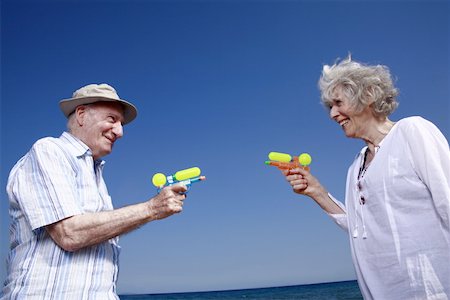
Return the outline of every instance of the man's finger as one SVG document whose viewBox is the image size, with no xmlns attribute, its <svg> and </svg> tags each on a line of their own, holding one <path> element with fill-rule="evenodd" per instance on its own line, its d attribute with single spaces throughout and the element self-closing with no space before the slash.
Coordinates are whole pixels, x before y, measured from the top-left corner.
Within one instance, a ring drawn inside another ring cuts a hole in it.
<svg viewBox="0 0 450 300">
<path fill-rule="evenodd" d="M 185 193 L 187 190 L 187 186 L 183 184 L 177 184 L 172 186 L 172 191 L 176 192 L 177 193 Z"/>
</svg>

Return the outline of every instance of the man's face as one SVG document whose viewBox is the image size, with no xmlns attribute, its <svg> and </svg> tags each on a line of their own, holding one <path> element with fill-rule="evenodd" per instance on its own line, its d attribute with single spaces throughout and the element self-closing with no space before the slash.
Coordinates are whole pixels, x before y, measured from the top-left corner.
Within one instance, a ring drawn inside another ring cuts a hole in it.
<svg viewBox="0 0 450 300">
<path fill-rule="evenodd" d="M 109 102 L 99 102 L 93 104 L 80 107 L 80 111 L 77 111 L 79 119 L 82 125 L 80 139 L 89 147 L 92 152 L 94 160 L 100 158 L 112 152 L 113 145 L 115 141 L 123 136 L 123 129 L 122 124 L 124 120 L 123 109 L 119 103 Z"/>
</svg>

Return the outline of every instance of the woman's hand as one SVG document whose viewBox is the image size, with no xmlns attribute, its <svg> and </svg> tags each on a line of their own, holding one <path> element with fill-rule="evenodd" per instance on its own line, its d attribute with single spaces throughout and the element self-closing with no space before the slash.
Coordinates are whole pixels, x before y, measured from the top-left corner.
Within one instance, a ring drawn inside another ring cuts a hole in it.
<svg viewBox="0 0 450 300">
<path fill-rule="evenodd" d="M 295 169 L 287 170 L 283 170 L 283 173 L 295 193 L 306 195 L 312 198 L 316 195 L 323 192 L 324 189 L 318 180 L 313 176 L 312 176 L 310 172 L 302 168 L 297 168 Z"/>
<path fill-rule="evenodd" d="M 289 170 L 284 170 L 282 171 L 292 188 L 295 193 L 304 195 L 308 196 L 314 200 L 322 209 L 329 213 L 336 214 L 341 214 L 345 212 L 328 196 L 328 192 L 314 176 L 308 171 L 304 169 L 300 168 Z"/>
</svg>

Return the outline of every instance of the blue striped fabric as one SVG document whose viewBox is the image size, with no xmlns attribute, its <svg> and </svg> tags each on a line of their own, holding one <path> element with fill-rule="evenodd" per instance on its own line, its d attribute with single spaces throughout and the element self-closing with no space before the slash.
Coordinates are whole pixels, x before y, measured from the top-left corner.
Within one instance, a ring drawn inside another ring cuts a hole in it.
<svg viewBox="0 0 450 300">
<path fill-rule="evenodd" d="M 113 209 L 112 203 L 102 176 L 104 161 L 94 161 L 91 153 L 88 147 L 69 133 L 65 132 L 58 138 L 49 137 L 38 140 L 27 154 L 19 160 L 10 173 L 7 188 L 10 204 L 10 215 L 11 219 L 10 234 L 11 247 L 7 263 L 7 276 L 3 290 L 2 299 L 118 299 L 116 292 L 116 282 L 118 274 L 118 258 L 120 250 L 118 238 L 74 252 L 67 252 L 54 243 L 44 227 L 65 218 L 87 212 L 96 212 Z"/>
</svg>

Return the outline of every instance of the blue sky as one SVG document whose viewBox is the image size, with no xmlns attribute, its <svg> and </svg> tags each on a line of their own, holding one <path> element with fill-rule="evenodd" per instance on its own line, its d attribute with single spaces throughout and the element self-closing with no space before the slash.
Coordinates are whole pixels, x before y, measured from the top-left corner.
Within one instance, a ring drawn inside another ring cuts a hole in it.
<svg viewBox="0 0 450 300">
<path fill-rule="evenodd" d="M 148 224 L 120 238 L 122 249 L 118 287 L 120 293 L 151 293 L 235 289 L 346 280 L 355 278 L 346 234 L 339 228 L 308 198 L 294 194 L 277 170 L 264 165 L 268 152 L 275 151 L 297 154 L 308 151 L 313 157 L 312 171 L 336 198 L 343 199 L 346 171 L 355 155 L 363 145 L 361 141 L 347 139 L 321 106 L 317 83 L 323 64 L 330 64 L 351 52 L 354 59 L 372 64 L 384 64 L 390 67 L 400 91 L 400 107 L 391 117 L 394 121 L 407 116 L 420 115 L 432 121 L 450 138 L 450 63 L 449 59 L 450 9 L 448 1 L 51 1 L 3 1 L 1 5 L 1 123 L 0 282 L 5 278 L 5 261 L 8 249 L 8 203 L 5 189 L 8 173 L 16 161 L 27 152 L 36 139 L 46 136 L 59 136 L 65 128 L 66 120 L 59 110 L 58 101 L 70 97 L 73 91 L 86 84 L 106 82 L 114 86 L 121 97 L 134 103 L 140 111 L 137 120 L 126 126 L 124 138 L 117 142 L 113 153 L 106 157 L 105 177 L 116 208 L 146 200 L 156 193 L 150 179 L 155 172 L 170 173 L 193 166 L 199 166 L 208 180 L 193 186 L 182 213 L 165 220 Z"/>
</svg>

